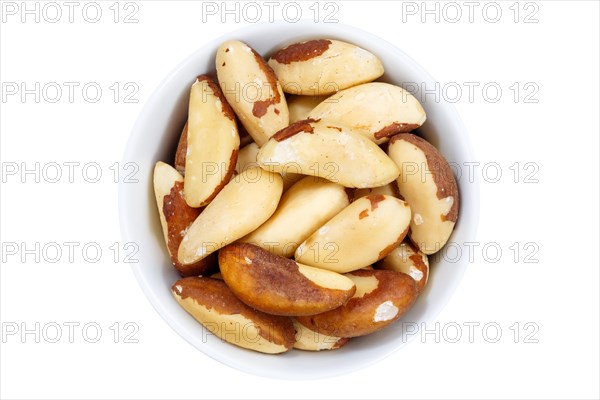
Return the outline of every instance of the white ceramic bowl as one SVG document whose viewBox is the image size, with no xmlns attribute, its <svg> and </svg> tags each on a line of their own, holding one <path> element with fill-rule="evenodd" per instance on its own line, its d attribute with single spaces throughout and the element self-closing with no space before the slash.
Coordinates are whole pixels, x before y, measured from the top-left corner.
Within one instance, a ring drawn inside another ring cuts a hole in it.
<svg viewBox="0 0 600 400">
<path fill-rule="evenodd" d="M 132 268 L 139 283 L 148 299 L 161 316 L 178 334 L 203 353 L 232 367 L 248 372 L 269 377 L 291 379 L 319 378 L 337 375 L 364 367 L 392 354 L 417 335 L 406 335 L 403 328 L 413 324 L 430 323 L 444 307 L 456 289 L 467 266 L 467 261 L 463 258 L 457 262 L 449 262 L 442 259 L 432 264 L 430 278 L 426 289 L 411 310 L 399 322 L 373 335 L 352 339 L 343 349 L 327 352 L 314 352 L 292 351 L 279 356 L 265 355 L 236 347 L 204 332 L 201 326 L 176 303 L 170 292 L 170 286 L 179 276 L 170 263 L 164 244 L 152 188 L 152 173 L 155 162 L 161 160 L 171 164 L 181 128 L 187 116 L 187 106 L 190 86 L 198 74 L 214 71 L 214 56 L 219 45 L 226 40 L 238 39 L 246 42 L 261 54 L 266 55 L 283 46 L 293 42 L 314 38 L 333 38 L 350 42 L 369 50 L 382 60 L 386 73 L 381 80 L 400 85 L 404 82 L 425 83 L 426 87 L 434 87 L 435 80 L 421 67 L 399 49 L 382 39 L 359 29 L 341 24 L 317 24 L 302 21 L 296 24 L 282 23 L 258 24 L 229 33 L 203 46 L 184 61 L 165 79 L 147 102 L 132 132 L 125 152 L 124 161 L 137 163 L 140 169 L 140 180 L 137 184 L 121 183 L 119 190 L 120 223 L 124 242 L 134 242 L 139 245 L 138 262 Z M 418 132 L 435 145 L 450 162 L 459 165 L 473 160 L 465 129 L 453 105 L 443 102 L 423 103 L 427 113 L 427 122 Z M 459 183 L 460 197 L 459 220 L 450 241 L 460 244 L 475 239 L 479 210 L 479 190 L 477 184 L 461 179 Z"/>
</svg>

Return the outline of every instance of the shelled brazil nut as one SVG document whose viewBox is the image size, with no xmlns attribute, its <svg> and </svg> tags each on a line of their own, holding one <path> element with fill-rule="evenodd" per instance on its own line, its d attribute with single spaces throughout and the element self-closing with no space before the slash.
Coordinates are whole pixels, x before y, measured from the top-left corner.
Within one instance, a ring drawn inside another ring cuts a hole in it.
<svg viewBox="0 0 600 400">
<path fill-rule="evenodd" d="M 334 125 L 344 125 L 363 135 L 378 144 L 388 141 L 390 137 L 398 133 L 409 132 L 421 126 L 426 120 L 425 110 L 416 98 L 410 93 L 401 87 L 381 82 L 372 82 L 342 90 L 329 97 L 318 105 L 308 114 L 308 118 L 319 119 Z"/>
<path fill-rule="evenodd" d="M 358 199 L 344 209 L 305 240 L 296 250 L 295 257 L 299 262 L 309 265 L 342 273 L 353 271 L 369 265 L 383 258 L 397 246 L 406 236 L 410 222 L 411 210 L 408 204 L 404 201 L 391 196 L 381 195 L 370 195 Z"/>
<path fill-rule="evenodd" d="M 320 177 L 350 188 L 367 188 L 385 185 L 398 177 L 399 171 L 395 163 L 374 143 L 368 139 L 344 126 L 337 126 L 310 119 L 306 119 L 293 124 L 279 131 L 260 149 L 257 159 L 260 166 L 266 169 L 280 172 L 286 170 L 291 165 L 298 166 L 303 174 Z"/>
<path fill-rule="evenodd" d="M 327 95 L 358 84 L 371 81 L 383 75 L 384 69 L 380 60 L 373 54 L 366 50 L 352 44 L 337 40 L 329 39 L 316 39 L 292 44 L 279 50 L 271 56 L 268 62 L 281 82 L 283 88 L 286 93 L 305 95 Z"/>
<path fill-rule="evenodd" d="M 192 86 L 190 95 L 187 128 L 187 146 L 185 162 L 185 194 L 186 202 L 192 207 L 204 206 L 210 202 L 230 179 L 235 167 L 240 141 L 234 114 L 219 87 L 209 76 L 201 75 Z"/>
<path fill-rule="evenodd" d="M 238 243 L 227 246 L 219 252 L 219 263 L 223 279 L 237 296 L 245 303 L 256 309 L 275 315 L 295 316 L 316 314 L 336 308 L 344 304 L 355 293 L 355 287 L 352 281 L 344 276 L 330 271 L 303 265 L 287 258 L 278 256 L 252 244 Z"/>
<path fill-rule="evenodd" d="M 217 279 L 201 277 L 188 277 L 175 282 L 172 287 L 172 293 L 178 303 L 207 329 L 218 337 L 235 345 L 265 353 L 275 354 L 285 352 L 291 349 L 295 342 L 295 330 L 291 319 L 267 314 L 247 306 L 235 296 L 223 281 Z"/>
<path fill-rule="evenodd" d="M 413 213 L 410 225 L 410 238 L 424 254 L 429 255 L 438 251 L 445 245 L 453 230 L 458 217 L 459 201 L 459 196 L 457 184 L 451 169 L 448 163 L 435 147 L 425 140 L 413 134 L 398 134 L 391 139 L 388 149 L 388 153 L 398 166 L 401 172 L 397 180 L 399 191 L 403 197 L 411 206 Z"/>
<path fill-rule="evenodd" d="M 200 213 L 200 209 L 190 207 L 185 200 L 183 195 L 184 179 L 174 168 L 163 162 L 159 162 L 155 165 L 153 181 L 155 196 L 166 246 L 173 265 L 182 276 L 191 276 L 204 274 L 216 268 L 216 260 L 214 256 L 207 257 L 192 263 L 184 264 L 178 259 L 178 250 L 184 235 Z"/>
<path fill-rule="evenodd" d="M 289 119 L 289 114 L 286 101 L 280 84 L 272 70 L 262 57 L 244 42 L 232 40 L 222 44 L 217 51 L 215 63 L 219 82 L 225 96 L 249 134 L 259 146 L 265 143 L 271 135 L 288 125 Z"/>
</svg>

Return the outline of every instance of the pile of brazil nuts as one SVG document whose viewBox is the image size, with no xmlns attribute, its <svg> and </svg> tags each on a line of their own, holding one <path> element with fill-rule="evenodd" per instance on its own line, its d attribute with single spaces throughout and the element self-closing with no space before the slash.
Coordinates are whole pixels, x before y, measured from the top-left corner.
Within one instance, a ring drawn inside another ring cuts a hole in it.
<svg viewBox="0 0 600 400">
<path fill-rule="evenodd" d="M 173 167 L 159 160 L 154 169 L 154 188 L 166 246 L 173 264 L 182 278 L 173 283 L 172 293 L 177 302 L 208 330 L 221 339 L 247 349 L 274 354 L 296 349 L 316 351 L 338 349 L 354 337 L 367 335 L 390 325 L 410 309 L 427 283 L 429 272 L 428 256 L 441 249 L 448 240 L 457 221 L 459 202 L 457 185 L 447 161 L 434 146 L 412 132 L 426 121 L 425 111 L 415 97 L 397 85 L 374 81 L 385 73 L 382 62 L 372 53 L 349 43 L 323 39 L 292 44 L 274 53 L 267 61 L 244 42 L 227 40 L 216 52 L 216 78 L 201 74 L 191 86 L 188 119 L 180 138 Z"/>
</svg>

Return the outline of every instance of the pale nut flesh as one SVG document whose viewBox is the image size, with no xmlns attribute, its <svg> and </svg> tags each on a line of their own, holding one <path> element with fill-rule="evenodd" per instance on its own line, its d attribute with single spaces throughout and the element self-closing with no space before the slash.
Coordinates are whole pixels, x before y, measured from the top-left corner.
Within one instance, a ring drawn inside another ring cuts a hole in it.
<svg viewBox="0 0 600 400">
<path fill-rule="evenodd" d="M 280 174 L 269 172 L 259 168 L 248 168 L 229 182 L 195 220 L 188 230 L 182 241 L 178 251 L 178 258 L 182 263 L 187 264 L 196 262 L 253 231 L 270 217 L 276 209 L 282 193 L 283 185 Z"/>
<path fill-rule="evenodd" d="M 293 256 L 297 247 L 315 231 L 343 209 L 350 204 L 344 187 L 323 179 L 309 176 L 304 178 L 295 184 L 287 191 L 283 195 L 277 209 L 270 219 L 254 231 L 239 241 L 257 245 L 277 255 L 288 258 Z"/>
<path fill-rule="evenodd" d="M 365 267 L 381 259 L 399 245 L 406 235 L 410 221 L 411 210 L 407 203 L 394 197 L 382 195 L 370 195 L 356 200 L 317 230 L 298 247 L 295 254 L 295 259 L 301 263 L 341 273 L 345 273 Z"/>
<path fill-rule="evenodd" d="M 397 320 L 410 308 L 417 298 L 417 286 L 414 280 L 407 275 L 395 271 L 373 270 L 360 270 L 346 274 L 355 284 L 357 289 L 353 297 L 341 307 L 318 315 L 298 317 L 298 321 L 312 331 L 325 335 L 350 338 L 369 334 L 384 328 Z"/>
<path fill-rule="evenodd" d="M 363 136 L 353 132 L 347 128 L 325 124 L 312 120 L 303 120 L 295 123 L 277 133 L 260 149 L 257 160 L 260 166 L 268 170 L 280 172 L 289 170 L 292 165 L 303 174 L 320 177 L 350 188 L 370 188 L 384 185 L 391 182 L 397 178 L 399 171 L 395 163 L 374 143 Z"/>
<path fill-rule="evenodd" d="M 257 160 L 257 156 L 260 148 L 255 142 L 251 142 L 239 150 L 235 168 L 235 173 L 240 173 L 250 167 L 259 167 Z M 305 176 L 301 174 L 293 171 L 301 171 L 293 165 L 291 165 L 285 170 L 280 172 L 283 180 L 283 192 L 285 192 L 292 186 Z"/>
<path fill-rule="evenodd" d="M 348 338 L 343 338 L 321 334 L 311 330 L 303 325 L 294 318 L 292 318 L 296 332 L 296 340 L 293 347 L 296 349 L 308 351 L 313 351 L 332 350 L 340 348 L 346 344 L 349 340 Z"/>
<path fill-rule="evenodd" d="M 247 306 L 239 300 L 235 296 L 223 281 L 211 278 L 195 277 L 189 277 L 176 281 L 172 287 L 172 293 L 177 302 L 207 330 L 223 340 L 240 347 L 264 353 L 273 354 L 283 353 L 291 349 L 295 342 L 295 331 L 293 323 L 290 318 L 271 315 L 258 311 Z"/>
<path fill-rule="evenodd" d="M 275 75 L 264 59 L 245 43 L 234 40 L 223 43 L 217 50 L 215 65 L 219 83 L 226 98 L 247 131 L 257 144 L 261 146 L 275 133 L 289 124 L 289 114 L 285 97 Z"/>
<path fill-rule="evenodd" d="M 156 202 L 158 209 L 165 242 L 168 243 L 168 232 L 167 225 L 163 210 L 164 197 L 168 195 L 176 183 L 180 182 L 183 190 L 183 177 L 179 172 L 169 165 L 159 160 L 155 165 L 153 172 L 153 185 Z"/>
<path fill-rule="evenodd" d="M 288 106 L 289 114 L 289 123 L 291 124 L 298 121 L 303 120 L 308 118 L 310 113 L 313 109 L 324 101 L 329 97 L 327 96 L 313 96 L 291 95 L 286 96 Z"/>
<path fill-rule="evenodd" d="M 251 142 L 239 150 L 238 156 L 236 161 L 235 170 L 237 174 L 241 173 L 247 169 L 251 167 L 259 167 L 257 160 L 257 156 L 259 151 L 259 146 L 255 142 Z"/>
<path fill-rule="evenodd" d="M 378 263 L 377 267 L 381 269 L 390 270 L 405 273 L 415 280 L 417 285 L 419 295 L 423 290 L 428 280 L 429 272 L 429 264 L 427 255 L 418 250 L 408 239 L 401 244 Z"/>
<path fill-rule="evenodd" d="M 344 125 L 363 135 L 378 144 L 386 142 L 395 134 L 409 132 L 423 125 L 426 119 L 426 113 L 419 101 L 409 92 L 398 86 L 381 82 L 371 82 L 343 90 L 329 97 L 317 106 L 309 113 L 308 118 L 317 119 L 336 125 Z"/>
<path fill-rule="evenodd" d="M 412 208 L 412 216 L 410 226 L 410 239 L 424 254 L 429 255 L 439 251 L 447 242 L 454 228 L 458 216 L 459 202 L 459 196 L 457 184 L 451 169 L 447 161 L 435 147 L 420 137 L 410 134 L 399 134 L 392 138 L 388 149 L 388 153 L 398 166 L 401 172 L 397 180 L 399 191 Z"/>
<path fill-rule="evenodd" d="M 355 288 L 351 280 L 344 276 L 333 272 L 303 265 L 287 258 L 277 256 L 257 246 L 246 243 L 236 243 L 223 248 L 219 253 L 219 263 L 222 276 L 227 284 L 239 299 L 248 305 L 258 310 L 276 315 L 294 316 L 314 314 L 333 309 L 342 305 L 354 294 Z"/>
<path fill-rule="evenodd" d="M 185 194 L 186 202 L 192 207 L 199 207 L 204 206 L 210 202 L 230 179 L 235 167 L 240 141 L 233 111 L 225 99 L 218 85 L 209 76 L 203 75 L 198 77 L 196 81 L 191 87 L 187 127 L 187 146 L 185 162 Z"/>
<path fill-rule="evenodd" d="M 290 172 L 289 170 L 281 173 L 281 174 L 283 181 L 283 191 L 285 192 L 289 190 L 292 186 L 304 178 L 306 176 L 300 173 Z"/>
<path fill-rule="evenodd" d="M 356 189 L 353 193 L 352 197 L 353 201 L 359 198 L 370 195 L 383 195 L 392 196 L 403 200 L 399 193 L 396 181 L 393 181 L 385 185 L 372 188 Z"/>
<path fill-rule="evenodd" d="M 304 95 L 327 95 L 349 87 L 374 80 L 383 75 L 384 68 L 380 60 L 372 53 L 355 45 L 342 41 L 330 39 L 317 39 L 293 44 L 281 49 L 271 56 L 268 63 L 273 69 L 286 93 Z"/>
<path fill-rule="evenodd" d="M 178 248 L 183 238 L 189 227 L 194 221 L 200 213 L 200 209 L 189 207 L 185 201 L 183 193 L 184 183 L 183 178 L 177 170 L 165 163 L 160 161 L 155 165 L 153 177 L 153 183 L 156 201 L 164 237 L 165 243 L 173 265 L 182 276 L 189 276 L 200 275 L 208 272 L 215 266 L 216 262 L 215 257 L 208 257 L 195 263 L 185 265 L 180 262 L 177 257 Z"/>
</svg>

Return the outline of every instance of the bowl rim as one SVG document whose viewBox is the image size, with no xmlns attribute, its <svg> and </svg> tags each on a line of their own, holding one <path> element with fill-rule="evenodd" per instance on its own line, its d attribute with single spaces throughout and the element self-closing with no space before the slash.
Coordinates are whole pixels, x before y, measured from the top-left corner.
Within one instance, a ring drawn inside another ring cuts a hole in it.
<svg viewBox="0 0 600 400">
<path fill-rule="evenodd" d="M 145 102 L 130 133 L 121 162 L 125 163 L 135 159 L 134 155 L 143 137 L 141 133 L 144 123 L 161 102 L 161 93 L 170 85 L 181 70 L 199 55 L 227 40 L 244 37 L 246 33 L 264 29 L 264 34 L 281 29 L 298 29 L 298 36 L 317 37 L 327 34 L 341 37 L 359 35 L 367 41 L 378 42 L 397 55 L 423 76 L 436 83 L 434 78 L 418 63 L 394 44 L 376 35 L 354 26 L 341 23 L 332 24 L 316 23 L 310 20 L 301 20 L 293 24 L 284 21 L 266 22 L 254 24 L 230 31 L 203 44 L 177 64 L 159 84 Z M 185 329 L 180 320 L 167 311 L 152 288 L 139 262 L 131 264 L 131 269 L 142 291 L 152 306 L 165 322 L 180 336 L 194 347 L 215 360 L 244 372 L 270 378 L 291 379 L 319 379 L 331 377 L 355 371 L 374 364 L 392 355 L 417 336 L 412 336 L 380 355 L 349 365 L 342 365 L 334 370 L 322 371 L 305 374 L 294 374 L 287 370 L 267 371 L 263 369 L 257 370 L 257 365 L 251 365 L 216 350 L 211 345 L 197 346 L 191 338 L 184 334 Z M 135 235 L 128 219 L 131 206 L 128 202 L 130 187 L 120 179 L 118 192 L 119 223 L 123 243 L 134 242 Z M 469 213 L 471 217 L 469 223 L 466 227 L 468 237 L 475 238 L 478 229 L 480 193 L 478 176 L 474 176 L 471 183 Z M 448 102 L 443 101 L 447 114 L 451 117 L 464 148 L 462 150 L 471 160 L 475 160 L 472 145 L 467 130 L 454 105 Z M 455 271 L 457 275 L 450 286 L 449 294 L 443 300 L 441 305 L 427 318 L 427 322 L 432 322 L 445 307 L 463 279 L 468 264 L 466 260 L 460 262 Z"/>
</svg>

